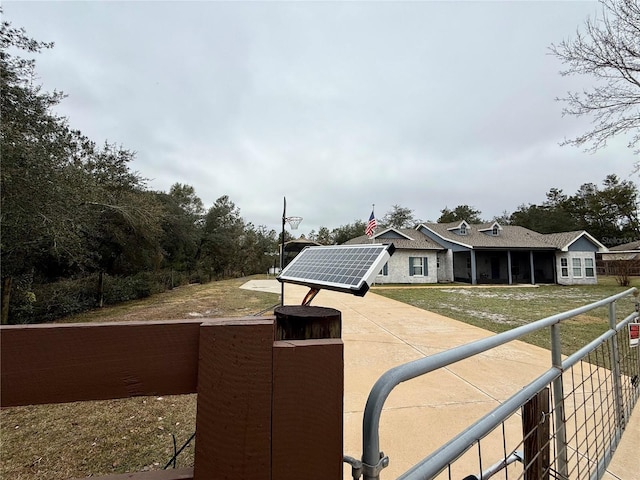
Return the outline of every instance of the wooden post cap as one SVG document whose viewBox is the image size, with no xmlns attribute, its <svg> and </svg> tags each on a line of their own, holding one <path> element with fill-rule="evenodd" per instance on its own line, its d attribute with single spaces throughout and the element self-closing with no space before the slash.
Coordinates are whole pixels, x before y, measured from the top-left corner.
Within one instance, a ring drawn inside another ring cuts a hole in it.
<svg viewBox="0 0 640 480">
<path fill-rule="evenodd" d="M 341 338 L 341 311 L 331 308 L 315 306 L 305 306 L 291 305 L 277 307 L 274 312 L 276 317 L 275 340 L 299 340 L 314 339 Z"/>
</svg>

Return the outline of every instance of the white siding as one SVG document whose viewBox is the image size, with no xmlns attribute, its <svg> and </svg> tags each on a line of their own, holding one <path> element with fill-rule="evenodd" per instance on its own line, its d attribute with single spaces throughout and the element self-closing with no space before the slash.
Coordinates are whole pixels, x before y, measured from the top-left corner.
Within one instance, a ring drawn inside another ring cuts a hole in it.
<svg viewBox="0 0 640 480">
<path fill-rule="evenodd" d="M 435 251 L 421 250 L 396 250 L 389 260 L 388 265 L 388 276 L 377 275 L 375 281 L 376 284 L 387 284 L 391 283 L 404 284 L 431 283 L 437 283 L 438 279 L 437 264 L 437 257 Z M 428 259 L 428 271 L 426 276 L 409 276 L 409 257 L 419 257 Z"/>
<path fill-rule="evenodd" d="M 451 249 L 449 249 L 444 252 L 438 252 L 437 257 L 439 262 L 439 266 L 437 272 L 437 281 L 441 283 L 446 283 L 454 281 L 453 269 L 453 253 Z"/>
<path fill-rule="evenodd" d="M 597 275 L 595 265 L 595 252 L 560 252 L 556 254 L 556 261 L 557 283 L 563 285 L 584 285 L 597 284 Z M 591 259 L 593 267 L 593 277 L 586 276 L 586 264 L 585 259 Z M 581 276 L 574 275 L 574 259 L 580 259 Z M 562 268 L 566 268 L 568 276 L 562 276 Z M 562 267 L 562 259 L 567 259 L 567 263 L 566 267 Z"/>
</svg>

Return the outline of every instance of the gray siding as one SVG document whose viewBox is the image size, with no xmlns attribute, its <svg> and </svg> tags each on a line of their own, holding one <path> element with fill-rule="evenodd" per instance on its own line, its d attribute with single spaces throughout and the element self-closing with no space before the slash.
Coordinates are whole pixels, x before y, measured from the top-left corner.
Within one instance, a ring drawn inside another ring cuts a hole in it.
<svg viewBox="0 0 640 480">
<path fill-rule="evenodd" d="M 589 240 L 583 236 L 571 244 L 567 249 L 571 252 L 597 252 L 599 248 Z"/>
</svg>

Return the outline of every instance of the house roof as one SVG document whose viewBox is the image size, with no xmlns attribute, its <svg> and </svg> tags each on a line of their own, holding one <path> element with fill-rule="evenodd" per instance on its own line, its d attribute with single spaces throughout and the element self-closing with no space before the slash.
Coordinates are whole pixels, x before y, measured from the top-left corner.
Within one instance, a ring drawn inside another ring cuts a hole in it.
<svg viewBox="0 0 640 480">
<path fill-rule="evenodd" d="M 544 236 L 552 245 L 561 250 L 566 251 L 570 245 L 582 237 L 586 238 L 594 244 L 601 251 L 607 251 L 606 247 L 585 231 L 575 231 L 546 234 Z"/>
<path fill-rule="evenodd" d="M 359 236 L 344 243 L 349 245 L 358 244 L 385 243 L 392 243 L 398 249 L 434 250 L 441 250 L 444 248 L 420 232 L 414 229 L 396 229 L 390 228 L 378 233 L 371 238 L 366 235 Z M 380 237 L 391 232 L 396 232 L 403 238 L 398 238 Z"/>
<path fill-rule="evenodd" d="M 454 222 L 452 223 L 426 223 L 419 226 L 418 228 L 424 227 L 445 240 L 464 246 L 471 248 L 512 248 L 555 249 L 556 247 L 546 240 L 544 235 L 519 226 L 501 226 L 500 234 L 496 236 L 486 233 L 491 231 L 493 226 L 497 222 L 493 222 L 482 224 L 474 224 L 468 226 L 466 235 L 458 235 L 452 230 L 457 228 L 461 222 Z"/>
<path fill-rule="evenodd" d="M 636 241 L 611 247 L 609 249 L 610 252 L 616 252 L 616 251 L 620 252 L 622 251 L 627 252 L 636 251 L 640 251 L 640 240 Z"/>
</svg>

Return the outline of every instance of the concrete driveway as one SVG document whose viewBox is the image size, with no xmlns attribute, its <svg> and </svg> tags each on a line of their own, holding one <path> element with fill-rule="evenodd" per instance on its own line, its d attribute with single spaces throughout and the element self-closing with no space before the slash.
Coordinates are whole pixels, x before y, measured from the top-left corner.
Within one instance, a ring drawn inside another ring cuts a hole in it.
<svg viewBox="0 0 640 480">
<path fill-rule="evenodd" d="M 550 351 L 515 340 L 509 344 L 400 385 L 388 397 L 381 418 L 380 447 L 390 459 L 390 465 L 382 472 L 382 478 L 395 478 L 530 382 L 549 368 L 551 360 Z M 369 292 L 363 297 L 323 290 L 313 300 L 312 305 L 336 308 L 342 312 L 345 372 L 344 415 L 344 453 L 359 459 L 362 453 L 362 419 L 364 407 L 372 386 L 385 371 L 400 364 L 493 335 L 485 330 Z M 631 480 L 640 478 L 640 464 L 638 453 L 640 442 L 640 414 L 634 413 L 615 456 L 608 469 L 605 480 Z M 285 284 L 285 304 L 300 304 L 309 289 L 300 286 Z M 280 293 L 280 284 L 274 280 L 254 280 L 245 284 L 243 288 Z M 502 452 L 502 434 L 499 438 L 483 441 L 483 450 Z M 506 436 L 520 434 L 520 421 L 512 421 L 505 424 Z M 488 465 L 501 459 L 497 457 L 482 460 Z M 350 467 L 345 466 L 344 479 L 351 477 Z M 477 453 L 468 463 L 477 466 Z M 478 472 L 471 466 L 465 475 Z M 491 442 L 496 443 L 494 451 Z"/>
</svg>

